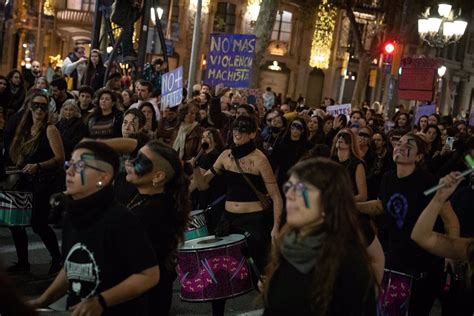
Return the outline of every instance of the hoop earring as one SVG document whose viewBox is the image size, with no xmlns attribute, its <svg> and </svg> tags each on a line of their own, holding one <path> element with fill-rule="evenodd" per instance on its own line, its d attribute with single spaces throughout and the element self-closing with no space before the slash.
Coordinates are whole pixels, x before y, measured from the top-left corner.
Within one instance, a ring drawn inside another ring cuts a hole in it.
<svg viewBox="0 0 474 316">
<path fill-rule="evenodd" d="M 96 184 L 96 187 L 100 188 L 103 187 L 103 182 L 102 181 L 98 181 Z"/>
</svg>

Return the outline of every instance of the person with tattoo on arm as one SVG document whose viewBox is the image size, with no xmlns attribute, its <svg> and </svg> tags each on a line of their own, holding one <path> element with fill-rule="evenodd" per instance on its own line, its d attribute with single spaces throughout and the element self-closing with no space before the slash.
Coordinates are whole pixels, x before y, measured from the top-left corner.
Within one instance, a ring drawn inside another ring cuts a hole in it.
<svg viewBox="0 0 474 316">
<path fill-rule="evenodd" d="M 279 233 L 280 219 L 283 205 L 282 200 L 275 176 L 267 157 L 259 150 L 255 146 L 253 141 L 256 135 L 257 127 L 254 119 L 247 116 L 240 116 L 233 121 L 232 129 L 234 145 L 220 154 L 213 166 L 203 175 L 200 168 L 194 168 L 191 186 L 195 186 L 200 190 L 205 190 L 212 179 L 217 175 L 224 175 L 227 186 L 227 197 L 223 218 L 217 229 L 216 235 L 228 233 L 223 228 L 227 227 L 229 233 L 243 234 L 247 232 L 251 234 L 248 240 L 249 254 L 253 257 L 259 270 L 262 271 L 266 263 L 266 258 L 272 239 L 276 239 Z M 214 303 L 214 309 L 221 309 L 223 314 L 225 300 L 218 308 L 219 303 Z M 266 204 L 268 195 L 273 203 L 273 208 Z M 273 220 L 270 219 L 273 213 Z"/>
</svg>

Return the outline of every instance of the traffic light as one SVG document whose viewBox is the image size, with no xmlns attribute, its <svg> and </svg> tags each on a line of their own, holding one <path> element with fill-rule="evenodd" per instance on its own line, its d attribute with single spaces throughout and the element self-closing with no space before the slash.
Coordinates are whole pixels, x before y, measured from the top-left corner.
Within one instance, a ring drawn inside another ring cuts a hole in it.
<svg viewBox="0 0 474 316">
<path fill-rule="evenodd" d="M 392 56 L 395 53 L 396 49 L 396 43 L 392 41 L 388 41 L 390 42 L 386 42 L 383 46 L 383 51 L 384 55 L 388 55 Z"/>
</svg>

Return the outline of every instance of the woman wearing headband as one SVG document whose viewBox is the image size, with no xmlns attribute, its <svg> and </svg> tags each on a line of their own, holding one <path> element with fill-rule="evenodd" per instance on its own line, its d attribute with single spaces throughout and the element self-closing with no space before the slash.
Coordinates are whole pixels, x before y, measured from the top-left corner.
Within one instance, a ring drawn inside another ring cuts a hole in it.
<svg viewBox="0 0 474 316">
<path fill-rule="evenodd" d="M 50 286 L 39 298 L 30 303 L 36 307 L 46 307 L 67 293 L 67 308 L 73 310 L 73 315 L 146 315 L 146 303 L 143 294 L 158 283 L 160 276 L 160 271 L 154 251 L 139 220 L 128 211 L 126 207 L 116 201 L 112 184 L 119 168 L 119 157 L 108 145 L 88 141 L 77 144 L 70 161 L 65 164 L 66 172 L 66 195 L 65 199 L 66 213 L 63 230 L 62 247 L 66 258 L 64 267 Z"/>
<path fill-rule="evenodd" d="M 171 304 L 173 283 L 176 277 L 176 255 L 178 244 L 182 242 L 191 208 L 191 203 L 188 189 L 189 181 L 184 172 L 179 158 L 176 152 L 169 146 L 157 141 L 151 141 L 140 149 L 135 159 L 126 162 L 127 181 L 136 186 L 138 192 L 128 204 L 131 211 L 138 216 L 145 228 L 159 262 L 160 270 L 160 283 L 148 292 L 147 302 L 148 306 L 148 315 L 168 315 Z"/>
</svg>

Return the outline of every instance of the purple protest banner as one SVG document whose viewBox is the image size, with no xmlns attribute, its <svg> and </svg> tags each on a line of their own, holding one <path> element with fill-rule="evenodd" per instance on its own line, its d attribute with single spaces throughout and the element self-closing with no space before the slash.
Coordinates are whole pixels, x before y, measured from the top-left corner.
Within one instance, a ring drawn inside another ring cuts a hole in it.
<svg viewBox="0 0 474 316">
<path fill-rule="evenodd" d="M 208 55 L 206 60 L 207 64 L 205 79 L 205 83 L 211 85 L 223 84 L 227 87 L 238 88 L 249 88 L 251 81 L 251 71 L 254 59 L 256 40 L 256 36 L 251 34 L 235 34 L 213 33 L 210 36 L 210 46 Z"/>
<path fill-rule="evenodd" d="M 418 106 L 416 111 L 414 124 L 416 125 L 418 122 L 421 116 L 425 115 L 428 116 L 432 114 L 436 113 L 436 105 L 425 105 L 421 106 Z"/>
</svg>

